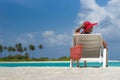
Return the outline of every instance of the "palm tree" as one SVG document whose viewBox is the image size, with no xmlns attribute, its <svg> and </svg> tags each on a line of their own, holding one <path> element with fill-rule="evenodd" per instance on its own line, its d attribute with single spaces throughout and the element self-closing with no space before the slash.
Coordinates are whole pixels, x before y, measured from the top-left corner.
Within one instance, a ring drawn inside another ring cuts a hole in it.
<svg viewBox="0 0 120 80">
<path fill-rule="evenodd" d="M 27 48 L 25 46 L 23 49 L 24 53 L 25 51 L 24 56 L 25 60 L 28 60 L 29 58 L 28 51 L 27 53 Z"/>
<path fill-rule="evenodd" d="M 3 52 L 3 47 L 0 43 L 0 52 Z"/>
<path fill-rule="evenodd" d="M 17 50 L 13 47 L 12 46 L 12 51 L 15 52 Z"/>
<path fill-rule="evenodd" d="M 7 50 L 7 48 L 8 47 L 4 46 L 4 50 Z"/>
<path fill-rule="evenodd" d="M 22 44 L 20 43 L 16 44 L 15 46 L 18 52 L 23 52 Z"/>
<path fill-rule="evenodd" d="M 3 51 L 3 47 L 0 43 L 0 53 L 4 52 Z M 1 55 L 2 55 L 2 54 L 1 53 Z"/>
<path fill-rule="evenodd" d="M 27 52 L 24 54 L 24 57 L 27 61 L 29 58 L 29 56 Z"/>
<path fill-rule="evenodd" d="M 34 51 L 35 50 L 35 46 L 31 44 L 30 43 L 29 48 L 30 50 Z"/>
<path fill-rule="evenodd" d="M 12 47 L 10 46 L 7 48 L 9 53 L 10 52 L 12 51 Z"/>
<path fill-rule="evenodd" d="M 39 49 L 43 49 L 43 47 L 40 43 L 39 48 Z"/>
<path fill-rule="evenodd" d="M 32 44 L 30 44 L 29 47 L 30 50 L 33 51 L 35 50 L 35 46 Z M 33 53 L 32 56 L 33 58 Z"/>
</svg>

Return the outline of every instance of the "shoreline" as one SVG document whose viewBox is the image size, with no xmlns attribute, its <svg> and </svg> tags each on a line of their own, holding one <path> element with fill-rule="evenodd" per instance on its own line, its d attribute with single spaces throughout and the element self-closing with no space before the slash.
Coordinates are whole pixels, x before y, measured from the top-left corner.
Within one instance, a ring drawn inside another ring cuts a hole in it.
<svg viewBox="0 0 120 80">
<path fill-rule="evenodd" d="M 67 63 L 71 61 L 12 61 L 14 62 L 10 61 L 4 61 L 0 62 L 1 63 L 34 63 L 32 62 L 37 63 L 64 63 L 62 62 Z M 120 60 L 108 60 L 108 62 L 120 62 Z M 90 62 L 99 62 L 97 61 L 87 61 Z M 83 62 L 82 60 L 81 62 Z"/>
</svg>

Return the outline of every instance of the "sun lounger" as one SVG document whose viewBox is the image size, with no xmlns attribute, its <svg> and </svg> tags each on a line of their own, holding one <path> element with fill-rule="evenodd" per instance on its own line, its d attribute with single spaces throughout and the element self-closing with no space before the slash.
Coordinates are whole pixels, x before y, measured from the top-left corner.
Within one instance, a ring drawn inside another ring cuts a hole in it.
<svg viewBox="0 0 120 80">
<path fill-rule="evenodd" d="M 78 61 L 84 61 L 85 62 L 85 66 L 86 66 L 86 62 L 89 61 L 96 61 L 103 62 L 103 67 L 107 67 L 108 65 L 108 57 L 107 59 L 108 55 L 107 50 L 103 48 L 102 38 L 101 34 L 75 34 L 73 35 L 73 39 L 72 46 L 74 46 L 79 44 L 83 45 L 82 56 L 82 58 Z M 70 59 L 70 67 L 74 66 L 73 65 L 73 61 L 74 60 Z M 78 63 L 79 65 L 79 62 Z"/>
</svg>

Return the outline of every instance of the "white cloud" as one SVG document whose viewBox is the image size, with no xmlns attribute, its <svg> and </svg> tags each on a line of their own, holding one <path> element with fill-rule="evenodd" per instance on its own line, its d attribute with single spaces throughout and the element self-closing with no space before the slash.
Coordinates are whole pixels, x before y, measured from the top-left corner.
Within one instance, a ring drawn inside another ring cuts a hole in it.
<svg viewBox="0 0 120 80">
<path fill-rule="evenodd" d="M 106 14 L 104 10 L 104 7 L 100 7 L 96 4 L 95 0 L 80 0 L 82 9 L 82 10 L 83 11 L 78 14 L 80 22 L 80 23 L 84 21 L 85 20 L 89 20 L 94 22 L 95 21 L 99 22 L 100 20 L 104 19 Z M 85 3 L 88 2 L 90 3 Z"/>
<path fill-rule="evenodd" d="M 42 35 L 44 40 L 46 43 L 46 44 L 50 44 L 47 46 L 64 46 L 70 44 L 71 40 L 71 37 L 67 34 L 66 33 L 60 34 L 55 33 L 55 31 L 49 30 L 45 31 L 44 31 Z"/>
<path fill-rule="evenodd" d="M 33 34 L 29 33 L 27 33 L 28 38 L 32 40 L 34 40 L 34 38 Z"/>
<path fill-rule="evenodd" d="M 55 35 L 54 31 L 51 31 L 50 30 L 43 32 L 43 34 L 42 35 L 46 37 L 53 36 L 55 36 L 54 33 Z"/>
<path fill-rule="evenodd" d="M 16 43 L 19 42 L 25 44 L 23 45 L 27 45 L 31 43 L 35 43 L 36 41 L 37 40 L 33 37 L 35 36 L 34 33 L 26 33 L 21 35 L 16 39 Z"/>
<path fill-rule="evenodd" d="M 95 32 L 101 33 L 102 34 L 109 39 L 110 38 L 117 38 L 119 36 L 120 32 L 120 25 L 119 27 L 120 23 L 120 14 L 119 16 L 120 12 L 119 8 L 120 6 L 120 0 L 110 0 L 106 6 L 100 6 L 94 1 L 96 0 L 80 0 L 82 10 L 81 8 L 81 10 L 78 15 L 78 19 L 79 25 L 83 23 L 82 22 L 87 20 L 93 22 L 97 22 L 100 24 L 95 28 Z M 90 3 L 85 3 L 88 2 Z M 112 36 L 109 36 L 110 35 Z"/>
<path fill-rule="evenodd" d="M 39 44 L 41 44 L 46 45 L 51 47 L 60 46 L 64 46 L 72 44 L 71 43 L 71 33 L 70 35 L 66 33 L 61 34 L 55 33 L 57 32 L 50 30 L 49 30 L 42 32 L 43 33 L 37 32 L 25 33 L 21 35 L 15 40 L 17 44 L 17 42 L 19 42 L 25 45 L 29 45 L 30 43 L 38 45 Z"/>
</svg>

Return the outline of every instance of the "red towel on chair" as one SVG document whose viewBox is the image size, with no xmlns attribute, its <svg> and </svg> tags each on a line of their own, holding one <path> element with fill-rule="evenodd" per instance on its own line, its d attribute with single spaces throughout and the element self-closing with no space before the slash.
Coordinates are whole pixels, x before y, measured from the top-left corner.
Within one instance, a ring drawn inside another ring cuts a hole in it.
<svg viewBox="0 0 120 80">
<path fill-rule="evenodd" d="M 82 45 L 77 45 L 75 46 L 70 48 L 70 59 L 75 60 L 79 60 L 81 58 L 82 54 Z"/>
</svg>

